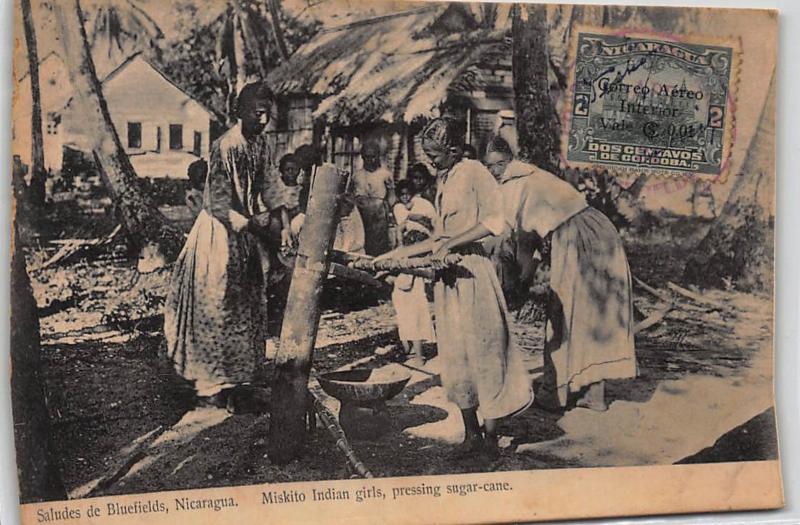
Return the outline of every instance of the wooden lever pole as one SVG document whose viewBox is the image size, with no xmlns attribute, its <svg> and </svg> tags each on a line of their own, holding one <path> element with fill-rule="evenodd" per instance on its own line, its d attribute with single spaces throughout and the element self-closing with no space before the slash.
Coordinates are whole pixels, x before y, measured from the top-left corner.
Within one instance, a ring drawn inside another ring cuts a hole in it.
<svg viewBox="0 0 800 525">
<path fill-rule="evenodd" d="M 338 221 L 338 200 L 344 189 L 346 180 L 333 165 L 323 165 L 317 169 L 310 194 L 305 221 L 301 234 L 281 332 L 280 347 L 276 357 L 276 366 L 272 392 L 272 408 L 269 432 L 269 457 L 274 464 L 285 464 L 299 455 L 306 440 L 305 414 L 308 408 L 308 383 L 320 315 L 320 295 L 330 267 L 330 255 Z"/>
</svg>

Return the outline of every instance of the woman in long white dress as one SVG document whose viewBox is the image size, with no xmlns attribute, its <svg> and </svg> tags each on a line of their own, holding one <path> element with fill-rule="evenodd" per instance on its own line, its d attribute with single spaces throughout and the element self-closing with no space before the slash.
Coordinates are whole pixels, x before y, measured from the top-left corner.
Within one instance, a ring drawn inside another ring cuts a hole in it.
<svg viewBox="0 0 800 525">
<path fill-rule="evenodd" d="M 499 180 L 507 223 L 516 231 L 537 233 L 542 239 L 551 238 L 550 294 L 548 303 L 545 348 L 545 368 L 542 387 L 537 393 L 537 403 L 551 409 L 562 409 L 567 406 L 570 393 L 581 394 L 576 406 L 602 411 L 607 409 L 604 392 L 605 380 L 632 378 L 637 374 L 633 329 L 631 277 L 622 241 L 615 227 L 607 217 L 587 204 L 582 194 L 567 182 L 535 166 L 514 159 L 511 147 L 503 138 L 495 137 L 488 146 L 485 161 L 492 174 Z"/>
<path fill-rule="evenodd" d="M 480 162 L 462 158 L 463 132 L 453 120 L 437 119 L 430 123 L 422 133 L 422 147 L 438 174 L 436 206 L 438 218 L 433 240 L 393 250 L 378 259 L 411 257 L 433 252 L 433 258 L 442 258 L 449 252 L 461 254 L 461 262 L 456 266 L 437 272 L 434 288 L 434 305 L 438 351 L 442 362 L 441 377 L 449 399 L 460 408 L 465 430 L 465 439 L 455 452 L 456 457 L 480 454 L 495 458 L 499 453 L 496 430 L 498 420 L 524 410 L 532 400 L 530 379 L 519 351 L 512 343 L 507 308 L 493 264 L 476 239 L 503 233 L 507 227 L 501 210 L 501 198 L 497 182 Z M 485 422 L 482 430 L 478 417 L 479 412 Z"/>
</svg>

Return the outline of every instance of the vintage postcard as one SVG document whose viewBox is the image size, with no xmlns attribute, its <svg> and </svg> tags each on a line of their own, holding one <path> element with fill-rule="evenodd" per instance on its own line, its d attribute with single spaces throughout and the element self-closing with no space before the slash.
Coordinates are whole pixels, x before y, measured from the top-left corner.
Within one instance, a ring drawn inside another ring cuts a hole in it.
<svg viewBox="0 0 800 525">
<path fill-rule="evenodd" d="M 310 523 L 496 523 L 777 508 L 783 505 L 773 381 L 777 11 L 596 5 L 319 0 L 16 0 L 14 13 L 13 190 L 11 341 L 13 427 L 23 524 Z"/>
</svg>

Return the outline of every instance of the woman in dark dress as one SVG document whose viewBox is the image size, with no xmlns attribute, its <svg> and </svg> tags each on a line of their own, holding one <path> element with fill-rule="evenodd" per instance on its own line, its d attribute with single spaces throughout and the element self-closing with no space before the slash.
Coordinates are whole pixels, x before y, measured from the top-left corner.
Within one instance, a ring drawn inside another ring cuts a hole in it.
<svg viewBox="0 0 800 525">
<path fill-rule="evenodd" d="M 203 197 L 203 206 L 175 265 L 165 307 L 165 331 L 168 355 L 177 373 L 193 385 L 200 404 L 227 406 L 232 412 L 251 395 L 253 390 L 245 387 L 252 382 L 265 349 L 265 323 L 264 254 L 257 239 L 269 226 L 269 212 L 260 208 L 258 196 L 261 184 L 272 163 L 272 155 L 262 132 L 267 123 L 274 96 L 264 84 L 248 84 L 240 94 L 238 104 L 238 122 L 212 145 L 209 170 Z"/>
</svg>

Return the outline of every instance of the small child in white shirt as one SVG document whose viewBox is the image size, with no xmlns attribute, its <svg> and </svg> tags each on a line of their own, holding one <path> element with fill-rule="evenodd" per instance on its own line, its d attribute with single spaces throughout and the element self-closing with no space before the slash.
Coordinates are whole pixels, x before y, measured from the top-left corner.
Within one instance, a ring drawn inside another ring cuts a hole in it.
<svg viewBox="0 0 800 525">
<path fill-rule="evenodd" d="M 399 336 L 405 352 L 413 366 L 423 365 L 422 343 L 436 341 L 425 289 L 424 280 L 420 277 L 401 273 L 395 280 L 392 298 L 397 317 Z M 433 205 L 424 198 L 414 195 L 411 184 L 405 180 L 399 182 L 397 186 L 399 202 L 393 208 L 396 223 L 403 245 L 418 243 L 430 237 L 436 215 Z"/>
</svg>

